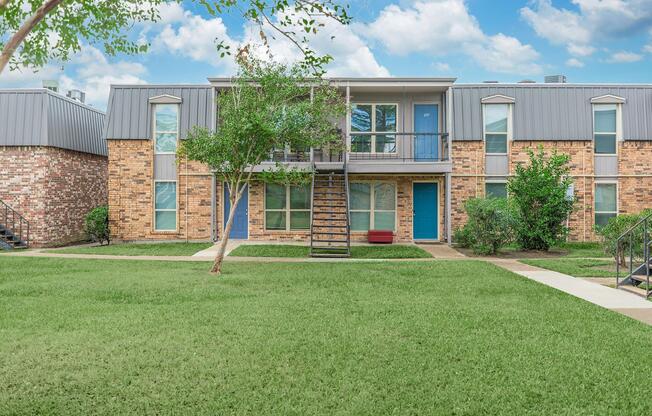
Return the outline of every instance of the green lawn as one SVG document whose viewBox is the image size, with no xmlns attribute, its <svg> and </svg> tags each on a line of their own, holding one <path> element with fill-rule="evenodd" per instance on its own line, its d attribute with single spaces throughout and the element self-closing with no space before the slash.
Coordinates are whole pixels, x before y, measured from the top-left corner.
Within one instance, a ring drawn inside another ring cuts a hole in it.
<svg viewBox="0 0 652 416">
<path fill-rule="evenodd" d="M 652 413 L 652 403 L 647 400 L 652 361 L 632 357 L 648 356 L 652 348 L 651 327 L 482 262 L 454 261 L 395 263 L 226 263 L 222 279 L 208 275 L 206 263 L 2 257 L 0 273 L 0 414 L 87 414 L 332 415 L 438 414 L 477 415 L 643 415 Z"/>
<path fill-rule="evenodd" d="M 556 250 L 561 250 L 565 252 L 564 257 L 573 258 L 610 258 L 610 255 L 606 254 L 601 244 L 597 242 L 566 242 L 568 243 L 563 243 L 554 248 Z"/>
<path fill-rule="evenodd" d="M 523 263 L 551 270 L 555 271 L 576 277 L 616 277 L 615 264 L 614 260 L 576 259 L 568 259 L 563 258 L 559 259 L 524 259 L 520 261 Z"/>
<path fill-rule="evenodd" d="M 351 257 L 361 259 L 397 259 L 420 258 L 432 258 L 431 254 L 416 246 L 408 245 L 389 245 L 385 246 L 351 246 Z M 234 249 L 229 255 L 241 257 L 288 257 L 297 258 L 309 256 L 309 247 L 305 246 L 289 245 L 255 245 L 242 245 Z"/>
<path fill-rule="evenodd" d="M 213 245 L 212 243 L 187 243 L 183 242 L 179 243 L 129 243 L 121 244 L 121 243 L 102 246 L 75 247 L 47 250 L 45 252 L 61 254 L 85 254 L 108 255 L 145 256 L 190 256 Z"/>
</svg>

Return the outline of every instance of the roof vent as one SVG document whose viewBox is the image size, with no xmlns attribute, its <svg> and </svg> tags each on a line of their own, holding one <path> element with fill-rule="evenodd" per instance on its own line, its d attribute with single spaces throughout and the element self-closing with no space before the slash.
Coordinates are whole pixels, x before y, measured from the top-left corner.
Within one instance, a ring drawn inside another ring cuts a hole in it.
<svg viewBox="0 0 652 416">
<path fill-rule="evenodd" d="M 58 81 L 54 80 L 43 80 L 42 83 L 43 88 L 47 89 L 54 92 L 58 92 L 59 88 L 59 86 Z"/>
<path fill-rule="evenodd" d="M 517 83 L 521 84 L 535 84 L 536 82 L 537 81 L 526 79 L 524 80 L 522 80 Z"/>
<path fill-rule="evenodd" d="M 85 93 L 79 90 L 75 89 L 68 91 L 67 96 L 68 97 L 72 99 L 80 102 L 83 103 L 85 102 Z"/>
<path fill-rule="evenodd" d="M 499 81 L 493 80 L 485 80 L 487 81 L 483 81 L 483 83 L 488 84 L 495 84 L 499 83 Z"/>
<path fill-rule="evenodd" d="M 547 83 L 566 83 L 567 79 L 565 75 L 550 75 L 544 77 L 544 82 Z"/>
</svg>

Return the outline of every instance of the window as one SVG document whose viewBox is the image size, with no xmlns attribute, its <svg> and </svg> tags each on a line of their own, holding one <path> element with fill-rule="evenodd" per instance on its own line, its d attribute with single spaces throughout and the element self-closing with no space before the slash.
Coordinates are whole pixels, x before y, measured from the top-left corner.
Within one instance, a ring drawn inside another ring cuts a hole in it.
<svg viewBox="0 0 652 416">
<path fill-rule="evenodd" d="M 178 134 L 178 112 L 179 106 L 176 104 L 156 104 L 154 107 L 154 128 L 155 150 L 155 154 L 172 154 L 176 153 Z"/>
<path fill-rule="evenodd" d="M 265 224 L 266 230 L 306 230 L 310 228 L 310 218 L 311 198 L 309 186 L 289 186 L 274 184 L 266 184 L 265 189 Z"/>
<path fill-rule="evenodd" d="M 594 138 L 595 154 L 616 154 L 617 124 L 617 104 L 593 104 L 594 120 Z"/>
<path fill-rule="evenodd" d="M 484 134 L 486 154 L 507 154 L 507 146 L 509 126 L 509 104 L 484 104 Z"/>
<path fill-rule="evenodd" d="M 395 230 L 396 214 L 396 185 L 392 183 L 375 182 L 350 183 L 350 206 L 351 228 L 354 231 L 368 231 L 369 229 L 380 230 Z"/>
<path fill-rule="evenodd" d="M 605 226 L 610 218 L 617 216 L 617 183 L 596 183 L 595 188 L 595 226 Z"/>
<path fill-rule="evenodd" d="M 166 181 L 157 181 L 155 184 L 155 231 L 176 231 L 176 182 Z"/>
<path fill-rule="evenodd" d="M 487 182 L 485 185 L 485 192 L 487 198 L 507 198 L 507 182 Z"/>
<path fill-rule="evenodd" d="M 396 153 L 396 138 L 397 124 L 397 104 L 353 104 L 351 112 L 351 151 L 362 153 Z"/>
</svg>

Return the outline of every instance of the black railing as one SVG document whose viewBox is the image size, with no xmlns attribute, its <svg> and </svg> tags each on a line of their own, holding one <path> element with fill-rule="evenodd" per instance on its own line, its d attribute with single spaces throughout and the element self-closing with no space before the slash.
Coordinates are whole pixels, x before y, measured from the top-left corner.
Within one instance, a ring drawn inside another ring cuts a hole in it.
<svg viewBox="0 0 652 416">
<path fill-rule="evenodd" d="M 441 162 L 449 160 L 450 152 L 447 133 L 419 133 L 413 132 L 381 133 L 367 133 L 351 132 L 350 160 L 391 160 L 419 162 Z"/>
<path fill-rule="evenodd" d="M 12 239 L 14 243 L 21 244 L 26 247 L 29 247 L 30 231 L 30 224 L 26 219 L 7 204 L 4 201 L 0 200 L 0 225 L 5 227 L 5 238 L 11 238 L 11 235 L 19 240 Z"/>
<path fill-rule="evenodd" d="M 616 246 L 616 287 L 627 285 L 631 285 L 639 287 L 644 286 L 646 297 L 649 298 L 652 293 L 652 287 L 650 286 L 651 260 L 650 246 L 652 245 L 652 240 L 650 237 L 650 227 L 652 224 L 652 213 L 643 218 L 634 225 L 617 239 Z M 622 273 L 626 274 L 621 278 Z M 624 265 L 625 272 L 622 271 Z"/>
</svg>

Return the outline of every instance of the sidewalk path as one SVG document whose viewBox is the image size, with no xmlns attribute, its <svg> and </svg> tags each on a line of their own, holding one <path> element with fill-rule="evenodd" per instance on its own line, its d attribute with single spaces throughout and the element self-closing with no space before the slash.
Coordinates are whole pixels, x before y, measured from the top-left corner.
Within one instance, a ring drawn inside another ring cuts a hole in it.
<svg viewBox="0 0 652 416">
<path fill-rule="evenodd" d="M 487 259 L 487 261 L 518 274 L 600 306 L 623 314 L 648 324 L 652 326 L 652 303 L 642 297 L 626 291 L 605 286 L 595 282 L 524 264 L 515 260 Z"/>
</svg>

